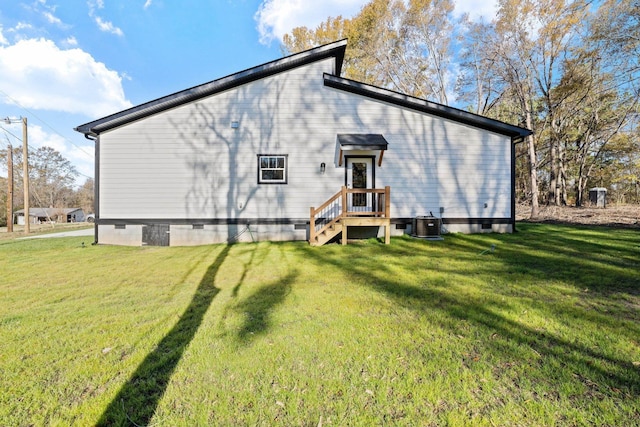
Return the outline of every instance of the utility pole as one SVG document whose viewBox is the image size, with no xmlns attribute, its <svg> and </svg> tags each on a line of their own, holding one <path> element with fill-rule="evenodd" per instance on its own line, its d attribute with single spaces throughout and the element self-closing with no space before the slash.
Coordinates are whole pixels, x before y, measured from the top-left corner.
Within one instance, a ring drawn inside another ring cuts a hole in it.
<svg viewBox="0 0 640 427">
<path fill-rule="evenodd" d="M 13 170 L 13 149 L 11 143 L 8 144 L 7 159 L 8 178 L 7 180 L 8 184 L 7 195 L 7 232 L 9 233 L 13 232 L 13 191 L 14 187 Z"/>
<path fill-rule="evenodd" d="M 22 117 L 19 121 L 22 122 L 23 132 L 23 177 L 24 199 L 24 214 L 25 222 L 24 227 L 25 234 L 30 234 L 29 211 L 29 185 L 28 162 L 28 145 L 27 122 L 27 117 Z M 9 124 L 18 122 L 18 119 L 11 119 L 7 116 L 4 120 L 5 123 Z M 13 184 L 13 178 L 10 172 L 10 177 L 9 181 Z M 11 194 L 14 192 L 11 189 Z"/>
<path fill-rule="evenodd" d="M 24 230 L 25 234 L 30 234 L 30 230 L 29 203 L 29 185 L 28 162 L 28 146 L 27 123 L 27 118 L 23 116 L 22 120 L 23 128 L 23 176 L 24 198 L 24 208 L 25 226 Z"/>
</svg>

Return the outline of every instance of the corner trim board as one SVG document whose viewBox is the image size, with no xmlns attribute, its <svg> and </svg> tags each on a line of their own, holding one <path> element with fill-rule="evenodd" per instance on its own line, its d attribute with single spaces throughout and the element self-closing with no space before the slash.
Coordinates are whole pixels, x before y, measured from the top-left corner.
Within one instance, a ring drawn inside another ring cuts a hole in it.
<svg viewBox="0 0 640 427">
<path fill-rule="evenodd" d="M 98 222 L 100 215 L 100 149 L 101 145 L 100 140 L 100 136 L 98 135 L 95 140 L 94 167 L 94 244 L 97 244 L 99 240 L 99 235 Z"/>
</svg>

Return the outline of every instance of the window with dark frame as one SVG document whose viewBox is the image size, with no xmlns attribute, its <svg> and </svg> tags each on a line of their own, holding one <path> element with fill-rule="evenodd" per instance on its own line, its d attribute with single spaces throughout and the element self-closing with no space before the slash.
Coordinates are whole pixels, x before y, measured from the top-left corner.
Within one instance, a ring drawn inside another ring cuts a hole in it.
<svg viewBox="0 0 640 427">
<path fill-rule="evenodd" d="M 263 184 L 286 184 L 287 182 L 288 155 L 266 155 L 258 154 L 258 183 Z"/>
</svg>

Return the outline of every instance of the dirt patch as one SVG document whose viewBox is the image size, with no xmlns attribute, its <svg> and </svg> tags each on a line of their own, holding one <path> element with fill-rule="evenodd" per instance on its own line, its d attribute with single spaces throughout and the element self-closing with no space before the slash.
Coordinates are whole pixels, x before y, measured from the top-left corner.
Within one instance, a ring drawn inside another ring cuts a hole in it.
<svg viewBox="0 0 640 427">
<path fill-rule="evenodd" d="M 616 227 L 635 228 L 640 228 L 640 205 L 612 205 L 605 208 L 587 207 L 557 206 L 541 206 L 540 209 L 539 217 L 535 219 L 530 218 L 530 206 L 526 205 L 518 205 L 516 208 L 516 218 L 518 221 L 535 222 L 544 222 L 568 224 L 597 225 Z"/>
</svg>

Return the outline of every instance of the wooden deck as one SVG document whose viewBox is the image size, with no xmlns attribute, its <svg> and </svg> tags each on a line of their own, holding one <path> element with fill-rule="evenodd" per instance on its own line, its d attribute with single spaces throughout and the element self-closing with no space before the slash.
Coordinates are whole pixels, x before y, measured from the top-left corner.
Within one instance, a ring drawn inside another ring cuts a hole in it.
<svg viewBox="0 0 640 427">
<path fill-rule="evenodd" d="M 310 232 L 309 241 L 312 246 L 319 246 L 323 245 L 341 234 L 340 240 L 343 245 L 347 244 L 348 227 L 377 226 L 385 226 L 385 244 L 389 244 L 390 240 L 390 186 L 383 189 L 347 189 L 344 185 L 340 191 L 333 196 L 318 208 L 310 207 Z M 354 203 L 355 199 L 362 203 Z"/>
</svg>

